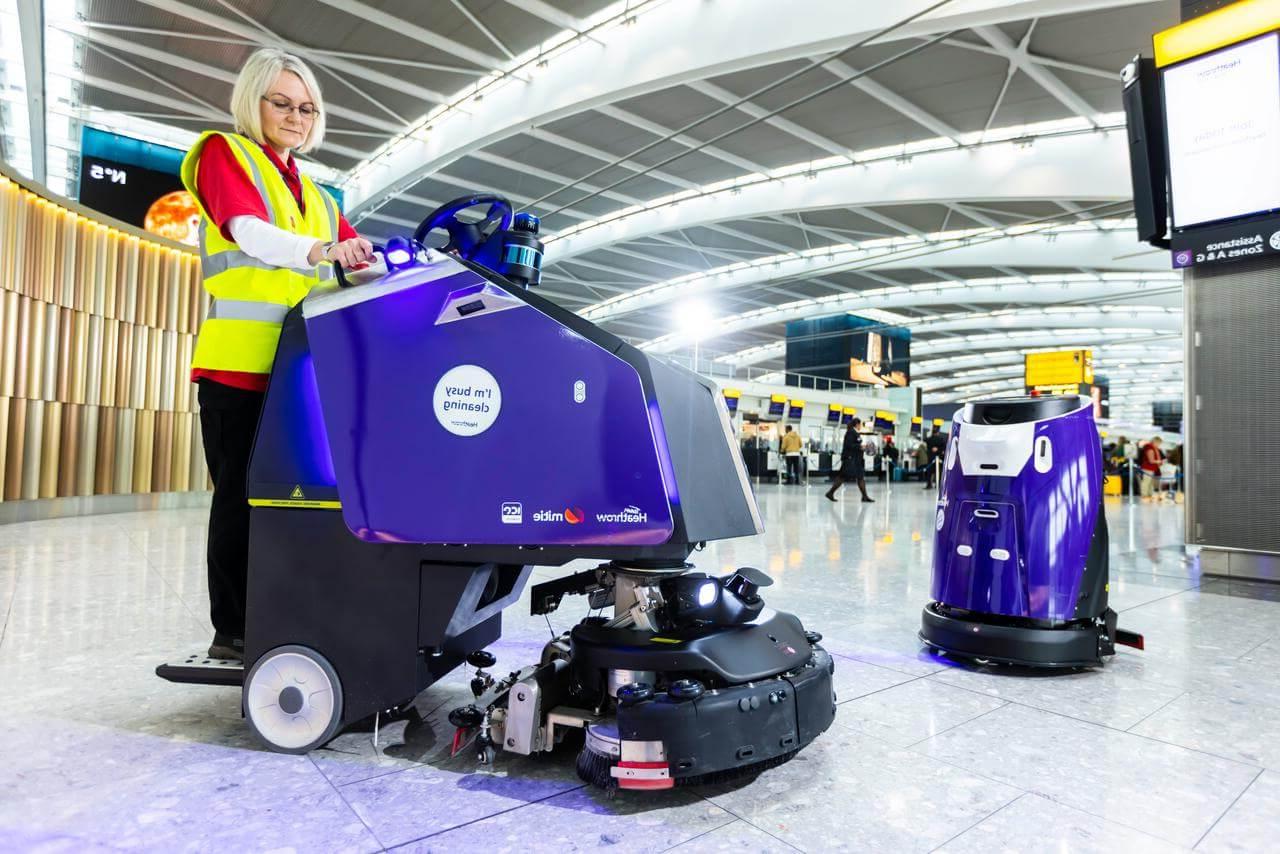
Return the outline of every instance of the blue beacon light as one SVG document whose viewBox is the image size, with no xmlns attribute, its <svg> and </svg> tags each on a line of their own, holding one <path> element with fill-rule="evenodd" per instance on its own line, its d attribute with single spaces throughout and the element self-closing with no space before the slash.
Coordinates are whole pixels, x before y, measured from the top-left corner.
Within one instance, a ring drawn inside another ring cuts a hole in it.
<svg viewBox="0 0 1280 854">
<path fill-rule="evenodd" d="M 412 265 L 415 260 L 414 246 L 412 241 L 405 237 L 397 236 L 390 238 L 387 242 L 383 253 L 386 264 L 389 270 L 398 270 Z"/>
</svg>

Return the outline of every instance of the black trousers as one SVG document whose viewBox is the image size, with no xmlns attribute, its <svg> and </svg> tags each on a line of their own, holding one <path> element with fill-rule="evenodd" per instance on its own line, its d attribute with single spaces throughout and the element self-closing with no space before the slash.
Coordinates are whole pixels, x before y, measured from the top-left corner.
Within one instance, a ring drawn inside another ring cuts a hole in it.
<svg viewBox="0 0 1280 854">
<path fill-rule="evenodd" d="M 793 484 L 798 484 L 800 481 L 800 464 L 801 458 L 798 456 L 785 455 L 785 460 L 788 480 Z"/>
<path fill-rule="evenodd" d="M 833 496 L 842 485 L 849 484 L 856 484 L 863 498 L 868 498 L 865 482 L 865 472 L 864 468 L 851 469 L 846 473 L 843 467 L 833 475 L 832 484 L 827 492 L 827 496 Z"/>
<path fill-rule="evenodd" d="M 198 381 L 201 426 L 207 464 L 214 485 L 207 544 L 208 582 L 212 623 L 217 634 L 236 639 L 244 638 L 250 515 L 246 492 L 247 472 L 251 451 L 265 395 L 203 379 Z"/>
</svg>

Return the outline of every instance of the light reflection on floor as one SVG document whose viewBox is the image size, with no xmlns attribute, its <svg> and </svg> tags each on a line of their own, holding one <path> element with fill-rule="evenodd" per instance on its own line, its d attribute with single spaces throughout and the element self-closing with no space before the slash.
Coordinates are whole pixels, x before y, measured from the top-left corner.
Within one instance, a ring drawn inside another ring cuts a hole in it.
<svg viewBox="0 0 1280 854">
<path fill-rule="evenodd" d="M 1275 589 L 1204 580 L 1182 547 L 1182 507 L 1110 501 L 1113 601 L 1125 626 L 1146 633 L 1147 651 L 1122 650 L 1104 670 L 1047 677 L 1009 670 L 974 671 L 923 651 L 914 635 L 928 595 L 934 499 L 917 485 L 870 486 L 877 503 L 826 502 L 818 485 L 759 488 L 766 535 L 712 545 L 692 559 L 712 572 L 752 564 L 774 576 L 768 603 L 797 613 L 837 656 L 838 723 L 796 760 L 743 787 L 628 794 L 611 802 L 578 784 L 569 755 L 536 761 L 501 759 L 495 773 L 479 773 L 466 761 L 448 760 L 445 712 L 468 694 L 460 673 L 418 698 L 425 723 L 383 727 L 375 750 L 370 732 L 349 732 L 305 758 L 259 750 L 240 719 L 236 690 L 170 685 L 151 675 L 156 663 L 208 641 L 203 564 L 204 517 L 198 510 L 131 514 L 0 526 L 0 848 L 52 850 L 134 847 L 152 850 L 376 850 L 404 845 L 421 850 L 574 850 L 619 845 L 629 851 L 692 850 L 1116 850 L 1259 850 L 1272 844 L 1280 815 L 1280 608 Z M 549 630 L 522 607 L 509 609 L 498 669 L 534 661 Z M 580 615 L 568 600 L 553 622 L 562 629 Z"/>
</svg>

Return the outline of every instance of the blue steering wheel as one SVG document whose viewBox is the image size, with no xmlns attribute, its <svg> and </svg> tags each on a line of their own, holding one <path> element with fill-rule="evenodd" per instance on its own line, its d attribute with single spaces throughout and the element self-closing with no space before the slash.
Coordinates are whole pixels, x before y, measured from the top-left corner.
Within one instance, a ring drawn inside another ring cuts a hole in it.
<svg viewBox="0 0 1280 854">
<path fill-rule="evenodd" d="M 478 193 L 452 200 L 433 211 L 423 220 L 415 232 L 414 239 L 421 245 L 425 245 L 426 236 L 435 229 L 443 229 L 449 233 L 449 242 L 437 251 L 456 252 L 464 258 L 471 259 L 478 248 L 497 231 L 509 229 L 512 223 L 514 213 L 511 203 L 500 195 L 489 193 Z M 457 218 L 462 211 L 483 205 L 489 205 L 483 219 L 469 224 Z"/>
</svg>

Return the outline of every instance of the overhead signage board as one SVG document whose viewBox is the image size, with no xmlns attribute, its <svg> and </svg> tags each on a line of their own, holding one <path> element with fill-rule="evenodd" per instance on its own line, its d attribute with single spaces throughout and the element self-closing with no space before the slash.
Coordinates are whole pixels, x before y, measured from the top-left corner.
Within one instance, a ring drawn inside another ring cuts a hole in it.
<svg viewBox="0 0 1280 854">
<path fill-rule="evenodd" d="M 1046 386 L 1074 386 L 1093 383 L 1092 351 L 1085 349 L 1026 354 L 1024 361 L 1024 383 L 1027 388 L 1038 388 Z"/>
</svg>

